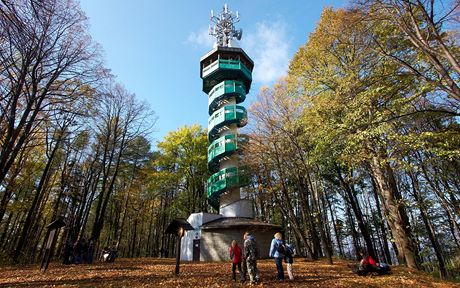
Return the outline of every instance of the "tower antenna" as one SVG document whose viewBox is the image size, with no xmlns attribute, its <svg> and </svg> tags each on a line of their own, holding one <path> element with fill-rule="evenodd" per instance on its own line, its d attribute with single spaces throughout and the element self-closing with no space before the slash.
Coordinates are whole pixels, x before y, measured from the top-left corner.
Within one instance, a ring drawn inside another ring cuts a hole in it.
<svg viewBox="0 0 460 288">
<path fill-rule="evenodd" d="M 235 29 L 234 24 L 239 22 L 240 20 L 238 11 L 234 13 L 228 9 L 228 5 L 225 4 L 221 13 L 215 16 L 212 10 L 211 13 L 211 20 L 215 25 L 209 29 L 209 34 L 216 37 L 216 45 L 222 47 L 230 47 L 231 45 L 230 41 L 235 38 L 238 40 L 240 40 L 242 36 L 242 29 Z"/>
</svg>

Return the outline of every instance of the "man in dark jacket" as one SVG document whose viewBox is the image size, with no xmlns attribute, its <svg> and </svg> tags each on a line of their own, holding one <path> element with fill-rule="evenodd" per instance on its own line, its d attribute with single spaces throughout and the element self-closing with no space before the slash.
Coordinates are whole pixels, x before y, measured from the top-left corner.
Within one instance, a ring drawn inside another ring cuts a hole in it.
<svg viewBox="0 0 460 288">
<path fill-rule="evenodd" d="M 247 269 L 250 278 L 250 282 L 251 284 L 255 284 L 258 280 L 257 269 L 257 260 L 258 256 L 257 247 L 254 237 L 248 232 L 247 231 L 244 235 L 244 256 L 246 261 Z"/>
</svg>

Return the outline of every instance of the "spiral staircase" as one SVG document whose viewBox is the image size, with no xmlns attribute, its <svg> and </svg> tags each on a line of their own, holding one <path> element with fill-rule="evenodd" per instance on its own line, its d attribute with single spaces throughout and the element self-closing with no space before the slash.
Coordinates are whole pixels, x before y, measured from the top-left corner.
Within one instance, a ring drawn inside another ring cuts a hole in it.
<svg viewBox="0 0 460 288">
<path fill-rule="evenodd" d="M 240 188 L 248 183 L 244 174 L 244 170 L 239 167 L 239 157 L 241 145 L 248 138 L 238 133 L 238 129 L 247 125 L 247 112 L 244 106 L 238 105 L 244 102 L 251 86 L 253 62 L 241 48 L 217 46 L 201 59 L 201 77 L 203 81 L 203 90 L 208 96 L 208 111 L 209 115 L 208 126 L 208 169 L 212 174 L 207 182 L 207 194 L 209 204 L 217 210 L 222 210 L 223 207 L 237 203 L 240 199 Z"/>
</svg>

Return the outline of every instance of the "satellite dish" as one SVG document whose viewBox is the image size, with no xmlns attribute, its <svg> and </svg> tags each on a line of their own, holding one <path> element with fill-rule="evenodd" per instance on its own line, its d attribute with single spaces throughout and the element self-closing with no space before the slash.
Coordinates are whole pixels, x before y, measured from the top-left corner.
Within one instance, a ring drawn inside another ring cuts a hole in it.
<svg viewBox="0 0 460 288">
<path fill-rule="evenodd" d="M 241 40 L 243 32 L 242 28 L 241 30 L 240 28 L 238 31 L 237 29 L 235 36 L 237 39 L 237 40 Z"/>
</svg>

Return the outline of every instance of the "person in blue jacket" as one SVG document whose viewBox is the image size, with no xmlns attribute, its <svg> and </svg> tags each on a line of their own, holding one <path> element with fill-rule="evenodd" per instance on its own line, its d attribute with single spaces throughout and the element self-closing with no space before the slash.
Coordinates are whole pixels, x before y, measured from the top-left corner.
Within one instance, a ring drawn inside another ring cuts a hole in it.
<svg viewBox="0 0 460 288">
<path fill-rule="evenodd" d="M 271 243 L 269 255 L 275 259 L 276 266 L 277 270 L 277 280 L 280 281 L 284 281 L 284 272 L 282 262 L 285 256 L 285 246 L 282 240 L 282 234 L 278 231 L 274 236 L 274 237 Z"/>
</svg>

